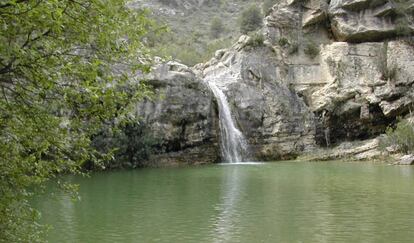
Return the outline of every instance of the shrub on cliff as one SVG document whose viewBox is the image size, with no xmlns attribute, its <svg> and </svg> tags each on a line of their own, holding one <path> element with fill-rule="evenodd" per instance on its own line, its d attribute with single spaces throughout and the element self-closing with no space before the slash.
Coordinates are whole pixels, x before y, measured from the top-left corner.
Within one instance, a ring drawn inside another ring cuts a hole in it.
<svg viewBox="0 0 414 243">
<path fill-rule="evenodd" d="M 382 147 L 389 147 L 391 146 L 396 148 L 398 152 L 407 153 L 414 153 L 414 123 L 413 118 L 405 120 L 402 120 L 398 122 L 395 128 L 388 128 L 386 132 L 386 137 L 382 139 Z"/>
<path fill-rule="evenodd" d="M 254 33 L 250 38 L 246 44 L 246 46 L 255 47 L 265 46 L 264 45 L 264 43 L 265 39 L 263 35 L 264 34 L 258 33 Z"/>
<path fill-rule="evenodd" d="M 305 47 L 304 52 L 306 55 L 313 59 L 317 56 L 318 56 L 320 51 L 318 46 L 314 43 L 312 42 L 308 42 Z"/>
<path fill-rule="evenodd" d="M 239 23 L 240 25 L 240 29 L 241 33 L 246 34 L 252 31 L 254 31 L 258 29 L 262 26 L 262 16 L 260 11 L 258 7 L 254 5 L 251 5 L 250 7 L 243 11 L 240 17 Z"/>
<path fill-rule="evenodd" d="M 210 35 L 215 39 L 219 38 L 222 33 L 224 30 L 224 26 L 220 18 L 215 17 L 212 21 L 210 27 Z"/>
</svg>

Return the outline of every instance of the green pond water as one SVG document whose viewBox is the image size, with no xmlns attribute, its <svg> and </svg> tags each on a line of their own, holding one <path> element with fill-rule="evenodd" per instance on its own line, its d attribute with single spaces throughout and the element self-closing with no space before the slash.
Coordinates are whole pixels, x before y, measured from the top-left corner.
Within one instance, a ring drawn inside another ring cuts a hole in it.
<svg viewBox="0 0 414 243">
<path fill-rule="evenodd" d="M 315 163 L 283 162 L 283 163 L 219 165 L 184 168 L 152 169 L 96 173 L 87 178 L 70 176 L 65 179 L 80 185 L 80 201 L 73 201 L 68 195 L 56 193 L 51 196 L 52 186 L 48 187 L 49 192 L 34 201 L 35 206 L 42 212 L 42 222 L 53 226 L 48 238 L 50 242 L 414 242 L 414 167 L 400 167 L 366 163 Z"/>
</svg>

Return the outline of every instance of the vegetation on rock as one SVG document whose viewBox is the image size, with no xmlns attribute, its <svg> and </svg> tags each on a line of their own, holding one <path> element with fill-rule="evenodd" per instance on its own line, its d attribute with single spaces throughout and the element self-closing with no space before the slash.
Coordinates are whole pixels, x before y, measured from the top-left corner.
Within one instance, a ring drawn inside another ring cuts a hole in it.
<svg viewBox="0 0 414 243">
<path fill-rule="evenodd" d="M 246 44 L 246 46 L 257 47 L 263 46 L 264 44 L 265 39 L 263 35 L 264 34 L 258 33 L 254 33 L 249 39 Z"/>
<path fill-rule="evenodd" d="M 110 159 L 104 160 L 101 164 L 91 163 L 86 164 L 85 167 L 89 167 L 88 169 L 98 170 L 102 169 L 127 168 L 131 168 L 144 167 L 143 163 L 149 159 L 149 156 L 155 152 L 155 146 L 160 142 L 152 134 L 149 128 L 143 123 L 139 123 L 135 121 L 131 121 L 116 127 L 110 125 L 103 128 L 97 135 L 93 136 L 92 142 L 92 146 L 102 153 L 105 154 L 113 154 Z"/>
<path fill-rule="evenodd" d="M 304 52 L 306 55 L 313 59 L 317 56 L 318 56 L 320 51 L 318 46 L 314 43 L 312 42 L 308 42 L 305 47 Z"/>
<path fill-rule="evenodd" d="M 395 127 L 396 128 L 391 128 L 391 127 L 387 129 L 385 138 L 382 139 L 382 147 L 394 147 L 399 152 L 406 153 L 406 154 L 410 153 L 414 153 L 414 125 L 413 118 L 410 119 L 400 120 Z"/>
<path fill-rule="evenodd" d="M 216 17 L 217 18 L 213 18 L 213 19 L 210 26 L 210 33 L 212 37 L 216 39 L 220 37 L 220 36 L 224 30 L 224 26 L 222 20 Z"/>
<path fill-rule="evenodd" d="M 256 30 L 262 26 L 262 15 L 258 7 L 254 5 L 252 5 L 244 11 L 242 13 L 240 17 L 240 32 L 244 34 L 246 34 L 252 31 Z"/>
</svg>

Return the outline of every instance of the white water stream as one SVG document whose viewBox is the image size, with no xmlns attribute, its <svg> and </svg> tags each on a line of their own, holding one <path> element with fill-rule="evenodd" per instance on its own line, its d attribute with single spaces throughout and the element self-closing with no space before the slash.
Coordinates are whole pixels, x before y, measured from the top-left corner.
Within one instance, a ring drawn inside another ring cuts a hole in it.
<svg viewBox="0 0 414 243">
<path fill-rule="evenodd" d="M 243 157 L 247 154 L 247 149 L 248 147 L 245 139 L 242 133 L 236 126 L 233 120 L 227 97 L 214 81 L 209 81 L 208 84 L 215 96 L 218 102 L 219 114 L 221 137 L 221 151 L 225 162 L 234 163 L 241 162 L 245 159 L 247 159 Z"/>
</svg>

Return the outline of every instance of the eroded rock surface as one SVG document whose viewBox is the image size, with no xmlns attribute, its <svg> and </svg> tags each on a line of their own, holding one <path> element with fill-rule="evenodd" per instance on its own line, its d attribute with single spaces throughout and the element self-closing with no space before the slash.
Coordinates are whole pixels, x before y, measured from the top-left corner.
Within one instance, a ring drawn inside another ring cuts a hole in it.
<svg viewBox="0 0 414 243">
<path fill-rule="evenodd" d="M 280 0 L 266 17 L 263 31 L 264 43 L 254 41 L 248 36 L 242 36 L 236 44 L 225 50 L 219 50 L 208 63 L 196 65 L 193 69 L 177 64 L 165 65 L 156 71 L 151 82 L 156 88 L 157 93 L 166 95 L 164 100 L 148 101 L 141 104 L 138 110 L 155 132 L 165 141 L 162 145 L 166 153 L 172 156 L 165 163 L 177 157 L 190 164 L 192 156 L 196 161 L 207 162 L 218 160 L 218 113 L 214 99 L 205 82 L 214 79 L 226 95 L 237 125 L 250 143 L 252 158 L 263 160 L 285 159 L 323 147 L 340 146 L 326 158 L 337 158 L 350 155 L 357 159 L 368 159 L 379 155 L 377 140 L 372 140 L 381 134 L 401 116 L 408 114 L 414 102 L 414 48 L 412 34 L 413 13 L 407 8 L 403 15 L 398 12 L 398 6 L 386 1 L 348 0 L 333 0 L 328 3 L 322 0 Z M 191 156 L 180 156 L 181 151 Z M 404 31 L 404 36 L 399 35 L 402 27 Z M 215 151 L 217 156 L 210 156 Z"/>
<path fill-rule="evenodd" d="M 137 115 L 150 129 L 153 136 L 160 141 L 158 154 L 151 157 L 152 165 L 175 164 L 193 164 L 212 163 L 217 161 L 219 155 L 217 135 L 217 120 L 213 97 L 212 93 L 208 88 L 189 68 L 182 64 L 170 62 L 156 67 L 147 79 L 149 85 L 153 85 L 156 96 L 151 100 L 147 100 L 137 105 Z"/>
<path fill-rule="evenodd" d="M 267 160 L 289 158 L 293 157 L 305 150 L 311 150 L 314 146 L 314 136 L 315 132 L 314 115 L 299 96 L 284 83 L 284 68 L 280 58 L 272 52 L 271 48 L 265 46 L 259 47 L 250 47 L 246 45 L 248 38 L 242 37 L 238 43 L 224 53 L 220 53 L 208 63 L 198 67 L 202 72 L 204 80 L 214 80 L 225 93 L 229 101 L 235 119 L 240 129 L 248 139 L 253 158 Z"/>
</svg>

